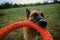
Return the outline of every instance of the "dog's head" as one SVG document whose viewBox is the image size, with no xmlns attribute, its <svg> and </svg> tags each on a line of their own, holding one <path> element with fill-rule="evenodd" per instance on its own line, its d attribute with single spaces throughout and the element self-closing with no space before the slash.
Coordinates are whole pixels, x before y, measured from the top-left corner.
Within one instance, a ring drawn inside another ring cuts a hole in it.
<svg viewBox="0 0 60 40">
<path fill-rule="evenodd" d="M 44 15 L 42 11 L 38 10 L 35 10 L 31 11 L 28 9 L 26 9 L 27 19 L 35 23 L 44 28 L 47 26 L 47 23 L 45 19 L 44 20 Z"/>
</svg>

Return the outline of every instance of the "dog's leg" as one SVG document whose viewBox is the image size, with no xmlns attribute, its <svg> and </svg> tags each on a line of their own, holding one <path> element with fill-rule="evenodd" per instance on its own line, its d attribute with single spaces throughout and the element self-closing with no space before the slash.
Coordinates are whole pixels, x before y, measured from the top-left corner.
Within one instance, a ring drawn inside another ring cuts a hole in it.
<svg viewBox="0 0 60 40">
<path fill-rule="evenodd" d="M 23 27 L 23 30 L 24 40 L 37 40 L 39 38 L 31 31 L 33 30 L 29 30 L 31 29 L 27 27 Z"/>
</svg>

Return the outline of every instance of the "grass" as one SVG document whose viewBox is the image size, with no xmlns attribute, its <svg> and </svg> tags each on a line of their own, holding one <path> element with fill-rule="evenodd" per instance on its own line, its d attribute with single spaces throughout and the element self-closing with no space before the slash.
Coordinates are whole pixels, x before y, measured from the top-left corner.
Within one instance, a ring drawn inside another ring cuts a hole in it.
<svg viewBox="0 0 60 40">
<path fill-rule="evenodd" d="M 60 5 L 59 7 L 60 3 L 58 4 L 54 4 L 44 5 L 34 6 L 28 7 L 16 8 L 6 9 L 0 10 L 0 28 L 4 27 L 5 26 L 15 22 L 22 21 L 24 20 L 26 16 L 25 9 L 28 8 L 32 11 L 33 10 L 41 9 L 39 10 L 43 11 L 44 15 L 45 15 L 45 19 L 46 19 L 48 23 L 47 28 L 51 33 L 54 39 L 55 40 L 60 40 L 60 35 L 59 37 L 60 31 Z M 13 31 L 7 35 L 4 39 L 5 40 L 23 40 L 22 35 L 22 29 L 17 29 Z"/>
</svg>

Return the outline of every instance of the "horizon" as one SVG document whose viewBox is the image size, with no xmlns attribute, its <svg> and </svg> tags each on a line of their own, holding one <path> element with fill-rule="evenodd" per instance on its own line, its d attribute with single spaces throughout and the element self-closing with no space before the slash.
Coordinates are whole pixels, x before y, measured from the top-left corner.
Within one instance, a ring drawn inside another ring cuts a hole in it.
<svg viewBox="0 0 60 40">
<path fill-rule="evenodd" d="M 34 3 L 41 2 L 39 3 L 44 3 L 44 1 L 53 2 L 53 0 L 0 0 L 0 3 L 8 2 L 11 3 L 11 1 L 14 5 L 15 3 L 18 4 L 27 4 Z M 59 1 L 60 1 L 60 0 L 57 0 Z"/>
</svg>

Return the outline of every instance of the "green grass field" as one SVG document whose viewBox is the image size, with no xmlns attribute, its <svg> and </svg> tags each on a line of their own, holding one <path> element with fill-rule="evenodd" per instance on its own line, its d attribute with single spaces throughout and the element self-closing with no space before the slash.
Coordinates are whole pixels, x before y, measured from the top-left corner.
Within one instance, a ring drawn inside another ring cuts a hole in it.
<svg viewBox="0 0 60 40">
<path fill-rule="evenodd" d="M 60 40 L 60 3 L 58 4 L 54 4 L 44 5 L 34 6 L 28 7 L 16 8 L 6 9 L 0 10 L 0 28 L 1 28 L 15 22 L 22 21 L 25 19 L 26 15 L 25 9 L 28 8 L 31 10 L 35 10 L 40 9 L 42 12 L 43 10 L 44 16 L 45 14 L 45 19 L 46 19 L 48 23 L 47 28 L 50 32 L 52 35 L 54 39 L 55 40 Z M 22 31 L 22 29 L 17 29 L 13 31 L 6 36 L 3 40 L 23 40 Z"/>
</svg>

